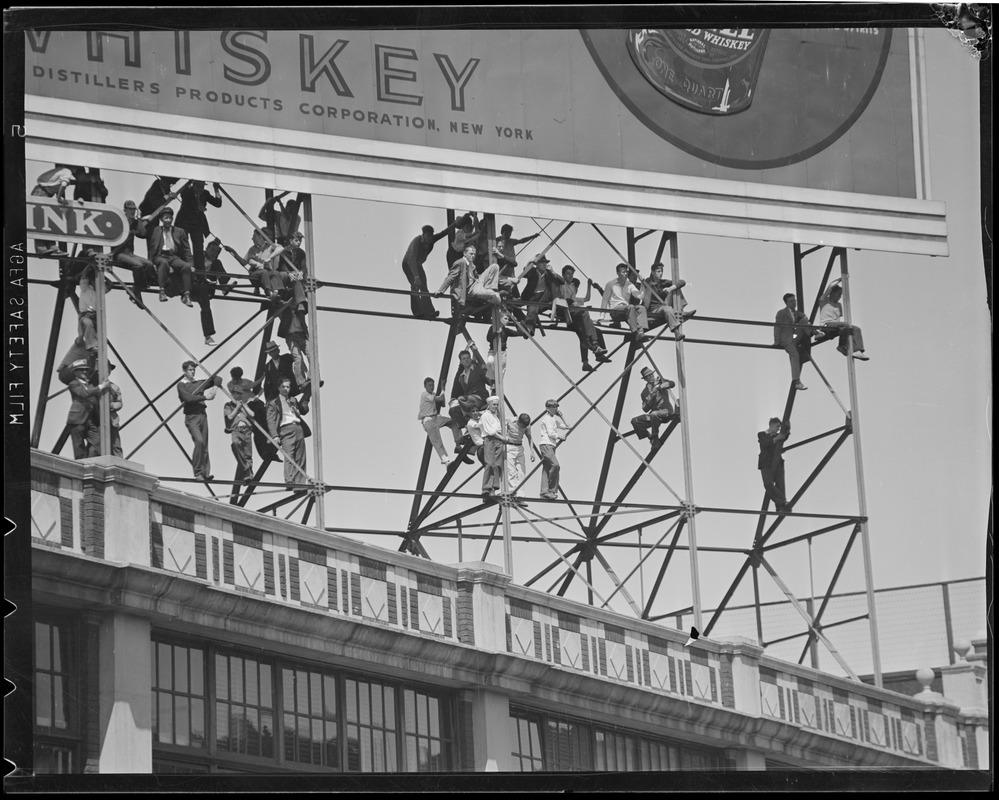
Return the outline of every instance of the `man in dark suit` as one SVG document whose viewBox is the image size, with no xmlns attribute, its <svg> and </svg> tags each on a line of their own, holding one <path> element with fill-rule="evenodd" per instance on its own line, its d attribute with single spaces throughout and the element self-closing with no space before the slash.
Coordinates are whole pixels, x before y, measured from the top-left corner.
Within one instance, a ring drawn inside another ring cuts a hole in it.
<svg viewBox="0 0 999 800">
<path fill-rule="evenodd" d="M 99 396 L 110 389 L 110 381 L 106 380 L 93 387 L 89 381 L 90 368 L 86 359 L 80 359 L 73 362 L 70 367 L 74 378 L 69 384 L 72 402 L 66 423 L 70 433 L 76 460 L 98 455 L 100 450 L 99 428 L 95 422 L 95 411 Z"/>
<path fill-rule="evenodd" d="M 779 513 L 788 513 L 792 508 L 787 500 L 785 488 L 784 460 L 782 454 L 784 443 L 790 434 L 790 422 L 783 422 L 778 418 L 774 417 L 769 420 L 769 427 L 767 431 L 757 432 L 760 449 L 758 465 L 767 496 L 773 501 Z"/>
<path fill-rule="evenodd" d="M 774 329 L 774 346 L 784 349 L 788 354 L 791 366 L 792 382 L 795 388 L 799 390 L 807 389 L 800 379 L 802 360 L 808 361 L 809 337 L 807 333 L 808 329 L 800 326 L 809 324 L 807 316 L 801 311 L 796 309 L 797 302 L 796 297 L 793 293 L 788 293 L 783 296 L 785 307 L 779 310 L 776 315 Z"/>
<path fill-rule="evenodd" d="M 663 378 L 650 368 L 645 366 L 640 373 L 646 381 L 646 385 L 641 394 L 643 414 L 635 417 L 630 421 L 637 437 L 641 439 L 649 438 L 654 448 L 658 438 L 659 426 L 664 423 L 678 416 L 671 403 L 667 389 L 675 387 L 675 382 Z"/>
<path fill-rule="evenodd" d="M 465 427 L 470 414 L 473 409 L 480 410 L 486 408 L 486 397 L 490 394 L 487 387 L 485 368 L 473 362 L 470 350 L 462 350 L 459 354 L 459 367 L 454 379 L 448 413 L 459 429 Z"/>
<path fill-rule="evenodd" d="M 137 216 L 137 208 L 134 200 L 126 200 L 124 204 L 124 211 L 129 223 L 129 231 L 128 236 L 124 242 L 111 249 L 111 253 L 114 263 L 127 267 L 133 272 L 134 280 L 132 299 L 141 310 L 145 308 L 142 296 L 142 291 L 155 281 L 157 273 L 155 267 L 151 261 L 136 254 L 134 241 L 136 237 L 146 238 L 146 222 Z"/>
<path fill-rule="evenodd" d="M 160 225 L 153 229 L 149 235 L 149 256 L 158 271 L 158 279 L 160 287 L 159 298 L 161 302 L 166 302 L 168 297 L 165 291 L 171 272 L 180 274 L 182 286 L 182 302 L 189 307 L 193 305 L 190 295 L 192 283 L 193 261 L 189 239 L 186 231 L 173 225 L 173 210 L 168 208 L 164 210 L 160 216 Z"/>
<path fill-rule="evenodd" d="M 264 400 L 266 404 L 278 396 L 280 380 L 286 377 L 292 381 L 292 395 L 297 394 L 294 378 L 293 367 L 293 357 L 289 354 L 281 354 L 279 346 L 276 342 L 270 341 L 265 347 L 265 353 L 269 359 L 265 363 L 262 375 L 254 382 L 254 390 L 263 388 Z"/>
<path fill-rule="evenodd" d="M 278 395 L 267 404 L 267 425 L 270 436 L 279 442 L 284 463 L 284 479 L 287 484 L 301 484 L 309 482 L 306 470 L 306 449 L 304 440 L 308 434 L 308 429 L 302 417 L 309 412 L 308 402 L 298 400 L 290 396 L 291 382 L 290 378 L 282 378 L 278 387 Z"/>
</svg>

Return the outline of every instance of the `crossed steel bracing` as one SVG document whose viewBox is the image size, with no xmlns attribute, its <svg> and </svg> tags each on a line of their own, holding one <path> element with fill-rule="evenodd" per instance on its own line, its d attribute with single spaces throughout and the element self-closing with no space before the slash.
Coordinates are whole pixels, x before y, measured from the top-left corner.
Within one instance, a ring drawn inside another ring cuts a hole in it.
<svg viewBox="0 0 999 800">
<path fill-rule="evenodd" d="M 776 513 L 765 493 L 760 509 L 698 507 L 694 501 L 690 437 L 682 419 L 687 408 L 686 345 L 772 348 L 754 342 L 690 337 L 675 342 L 679 419 L 671 420 L 647 453 L 640 453 L 621 426 L 634 366 L 644 358 L 661 374 L 651 347 L 674 338 L 664 326 L 654 330 L 646 341 L 634 341 L 625 330 L 603 329 L 603 335 L 622 340 L 607 348 L 613 360 L 573 380 L 546 350 L 544 338 L 559 326 L 557 318 L 544 322 L 529 342 L 568 384 L 558 401 L 575 394 L 587 407 L 572 429 L 593 413 L 605 422 L 608 431 L 595 492 L 574 498 L 560 485 L 560 501 L 533 501 L 530 511 L 514 501 L 514 494 L 542 468 L 540 459 L 518 486 L 511 485 L 505 469 L 499 502 L 485 502 L 473 486 L 482 468 L 463 469 L 456 458 L 433 488 L 428 488 L 428 468 L 435 451 L 426 440 L 415 489 L 330 485 L 323 482 L 317 312 L 411 319 L 408 315 L 355 306 L 347 308 L 317 305 L 318 289 L 341 289 L 412 296 L 414 291 L 314 280 L 308 286 L 310 334 L 308 353 L 314 413 L 313 472 L 294 484 L 262 481 L 271 461 L 264 460 L 251 481 L 161 477 L 165 482 L 202 482 L 214 497 L 218 487 L 229 487 L 229 501 L 246 507 L 251 498 L 269 494 L 277 497 L 256 510 L 274 514 L 289 505 L 288 520 L 301 510 L 300 522 L 307 525 L 315 509 L 315 526 L 332 532 L 400 537 L 399 550 L 430 559 L 425 540 L 444 539 L 457 543 L 459 561 L 470 560 L 466 549 L 481 542 L 481 560 L 486 561 L 495 540 L 502 539 L 506 571 L 513 575 L 513 542 L 546 543 L 552 558 L 523 583 L 563 597 L 575 583 L 583 587 L 589 604 L 606 608 L 618 594 L 636 617 L 652 621 L 687 618 L 708 638 L 750 569 L 757 612 L 757 639 L 761 646 L 796 637 L 804 640 L 799 664 L 821 643 L 853 678 L 855 674 L 823 631 L 865 618 L 869 623 L 876 684 L 881 680 L 867 525 L 853 358 L 846 358 L 850 397 L 845 405 L 812 358 L 814 368 L 845 415 L 845 423 L 784 448 L 806 448 L 815 455 L 814 467 L 789 502 L 796 505 L 847 440 L 853 438 L 859 501 L 858 515 Z M 770 554 L 795 545 L 811 546 L 818 536 L 846 533 L 839 558 L 825 592 L 799 600 L 771 563 Z M 411 494 L 412 500 L 406 531 L 326 526 L 323 497 L 329 493 Z M 245 322 L 199 360 L 147 309 L 148 317 L 207 375 L 219 374 L 234 357 L 210 371 L 203 363 L 230 340 L 242 341 L 238 354 L 260 337 L 256 376 L 265 362 L 264 349 L 281 308 L 260 300 L 237 273 L 234 289 L 214 301 L 251 303 L 252 310 Z M 150 397 L 104 331 L 102 281 L 110 279 L 113 290 L 135 291 L 104 263 L 98 265 L 99 374 L 106 377 L 108 350 L 139 387 L 146 404 L 120 426 L 124 428 L 147 409 L 157 416 L 159 425 L 190 460 L 187 449 L 167 423 L 181 408 L 174 400 L 162 401 L 178 383 L 173 381 Z M 862 542 L 869 612 L 861 617 L 827 622 L 824 615 L 858 536 Z M 766 642 L 759 609 L 761 567 L 803 618 L 802 632 Z M 697 552 L 727 554 L 742 562 L 722 599 L 705 623 L 700 596 Z M 31 443 L 37 448 L 48 401 L 62 392 L 49 393 L 65 300 L 77 303 L 72 284 L 61 275 L 59 281 L 32 280 L 58 290 Z M 468 326 L 495 323 L 500 310 L 468 304 L 435 321 L 446 326 L 438 386 L 449 377 L 456 342 L 474 344 Z M 703 514 L 746 517 L 748 546 L 698 547 L 696 519 Z M 668 246 L 673 281 L 680 278 L 677 234 L 671 232 L 627 230 L 623 254 L 597 225 L 590 226 L 622 262 L 637 268 L 636 244 L 646 237 L 659 235 L 655 261 L 661 261 Z M 670 566 L 677 567 L 679 553 L 688 556 L 691 605 L 663 611 L 660 596 Z M 846 250 L 833 247 L 815 291 L 809 318 L 814 324 L 820 298 L 837 263 L 843 284 L 846 321 L 850 323 L 849 278 Z M 544 221 L 534 220 L 545 249 L 555 248 L 589 281 L 587 274 L 559 242 L 573 225 Z M 666 446 L 682 449 L 684 485 L 672 487 L 653 465 Z M 662 484 L 664 503 L 629 502 L 629 495 L 645 474 Z M 797 307 L 805 309 L 804 258 L 826 248 L 793 246 Z M 501 401 L 501 419 L 515 408 L 503 386 L 503 372 L 497 359 L 494 388 Z M 772 328 L 773 322 L 697 316 L 697 326 L 720 323 Z M 781 538 L 782 527 L 788 519 L 811 520 L 817 527 L 803 534 Z M 621 575 L 607 556 L 638 552 L 638 561 Z M 612 466 L 631 475 L 612 498 L 607 493 Z M 309 265 L 314 265 L 308 228 L 312 221 L 311 197 L 302 203 Z M 102 397 L 102 452 L 109 452 L 107 395 Z M 515 311 L 526 303 L 508 298 L 504 303 L 520 333 L 527 334 Z M 599 394 L 590 387 L 595 371 L 615 376 Z M 487 213 L 483 220 L 491 252 L 495 237 L 495 220 Z M 790 421 L 797 390 L 790 384 L 783 418 Z M 596 585 L 595 570 L 601 570 L 614 588 L 601 591 Z M 645 591 L 644 567 L 656 568 L 651 587 Z M 609 417 L 599 404 L 617 390 Z M 64 429 L 53 451 L 59 453 L 69 433 Z M 152 438 L 152 433 L 125 456 L 132 456 Z M 449 226 L 457 219 L 454 210 L 447 210 Z M 240 209 L 255 230 L 258 225 Z"/>
</svg>

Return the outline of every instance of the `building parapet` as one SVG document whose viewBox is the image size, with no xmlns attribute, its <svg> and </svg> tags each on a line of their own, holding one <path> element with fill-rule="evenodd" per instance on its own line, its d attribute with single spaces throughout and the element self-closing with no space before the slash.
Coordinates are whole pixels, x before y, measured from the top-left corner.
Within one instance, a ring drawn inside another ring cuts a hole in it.
<svg viewBox="0 0 999 800">
<path fill-rule="evenodd" d="M 339 653 L 350 649 L 359 662 L 390 650 L 393 658 L 380 661 L 398 672 L 427 666 L 431 651 L 438 671 L 480 686 L 487 672 L 489 685 L 518 699 L 579 698 L 581 705 L 612 717 L 622 709 L 635 709 L 633 719 L 650 729 L 669 719 L 692 738 L 771 750 L 780 742 L 776 756 L 822 763 L 919 764 L 976 768 L 988 758 L 980 752 L 989 722 L 985 712 L 968 702 L 966 709 L 930 691 L 911 697 L 768 657 L 755 642 L 739 637 L 718 641 L 702 638 L 689 647 L 685 633 L 516 585 L 495 566 L 483 563 L 439 564 L 164 487 L 138 465 L 111 456 L 77 462 L 32 451 L 32 543 L 39 548 L 84 556 L 79 568 L 65 567 L 66 580 L 105 583 L 90 599 L 94 604 L 121 605 L 127 593 L 140 610 L 154 617 L 200 613 L 213 620 L 228 620 L 227 629 L 248 637 L 257 625 L 313 647 L 336 630 Z M 100 580 L 91 559 L 107 564 Z"/>
</svg>

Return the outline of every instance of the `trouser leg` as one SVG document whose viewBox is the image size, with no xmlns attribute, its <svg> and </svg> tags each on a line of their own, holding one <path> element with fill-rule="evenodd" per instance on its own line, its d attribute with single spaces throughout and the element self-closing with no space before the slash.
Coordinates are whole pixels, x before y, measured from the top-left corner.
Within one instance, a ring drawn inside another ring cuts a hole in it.
<svg viewBox="0 0 999 800">
<path fill-rule="evenodd" d="M 439 457 L 443 459 L 447 457 L 447 452 L 444 446 L 440 430 L 440 428 L 446 425 L 448 421 L 443 417 L 440 416 L 424 420 L 422 423 L 424 429 L 432 446 L 437 453 Z"/>
<path fill-rule="evenodd" d="M 185 422 L 194 444 L 192 459 L 193 470 L 196 477 L 207 477 L 210 473 L 210 461 L 208 451 L 208 429 L 207 414 L 200 414 L 186 415 Z"/>
<path fill-rule="evenodd" d="M 86 432 L 88 424 L 84 423 L 79 425 L 73 425 L 69 426 L 70 435 L 73 447 L 74 459 L 79 460 L 89 457 L 87 438 Z"/>
<path fill-rule="evenodd" d="M 111 427 L 111 454 L 116 457 L 123 458 L 123 450 L 121 445 L 120 432 L 119 427 Z"/>
<path fill-rule="evenodd" d="M 211 305 L 211 299 L 212 289 L 207 286 L 198 286 L 197 298 L 200 308 L 200 316 L 202 332 L 206 338 L 215 334 L 214 320 Z"/>
<path fill-rule="evenodd" d="M 543 465 L 541 487 L 541 493 L 556 493 L 559 487 L 560 465 L 555 453 L 555 448 L 551 445 L 540 445 L 539 448 L 541 454 Z"/>
<path fill-rule="evenodd" d="M 778 508 L 784 506 L 787 502 L 786 497 L 782 489 L 777 486 L 775 471 L 771 468 L 764 468 L 760 470 L 763 484 L 767 495 Z"/>
<path fill-rule="evenodd" d="M 790 363 L 792 381 L 799 381 L 801 373 L 801 361 L 799 352 L 795 342 L 785 343 L 784 348 L 788 355 Z"/>
<path fill-rule="evenodd" d="M 79 335 L 88 351 L 94 351 L 98 349 L 98 340 L 96 328 L 96 314 L 92 311 L 86 311 L 79 314 L 78 328 Z"/>
<path fill-rule="evenodd" d="M 252 460 L 252 432 L 248 429 L 235 429 L 231 435 L 231 448 L 236 460 L 237 467 L 234 480 L 241 481 L 251 477 L 253 473 Z"/>
</svg>

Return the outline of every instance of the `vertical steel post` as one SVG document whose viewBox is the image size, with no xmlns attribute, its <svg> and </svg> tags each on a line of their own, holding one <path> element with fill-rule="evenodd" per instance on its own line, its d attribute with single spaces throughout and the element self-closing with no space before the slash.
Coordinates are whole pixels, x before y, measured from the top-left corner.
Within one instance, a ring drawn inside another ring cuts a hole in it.
<svg viewBox="0 0 999 800">
<path fill-rule="evenodd" d="M 506 439 L 506 431 L 504 405 L 503 374 L 503 348 L 501 318 L 501 309 L 498 304 L 492 311 L 492 323 L 495 334 L 493 340 L 493 359 L 494 377 L 496 394 L 499 399 L 499 420 L 501 428 L 500 434 L 502 438 Z M 513 577 L 513 561 L 512 538 L 510 520 L 509 497 L 510 485 L 506 465 L 507 461 L 505 450 L 501 472 L 501 489 L 502 493 L 501 510 L 501 521 L 503 530 L 504 548 L 504 567 L 507 574 Z"/>
<path fill-rule="evenodd" d="M 319 530 L 325 530 L 325 500 L 326 494 L 323 488 L 323 451 L 321 391 L 321 378 L 318 348 L 318 336 L 316 304 L 316 296 L 318 289 L 318 265 L 315 260 L 315 250 L 313 244 L 313 222 L 312 195 L 307 195 L 302 207 L 302 224 L 305 229 L 305 246 L 307 262 L 309 266 L 309 277 L 313 278 L 312 289 L 306 292 L 308 307 L 309 338 L 306 350 L 309 370 L 308 378 L 312 392 L 310 406 L 312 411 L 313 425 L 314 481 L 319 486 L 315 496 L 316 526 Z"/>
<path fill-rule="evenodd" d="M 873 587 L 873 577 L 863 466 L 855 363 L 852 356 L 854 351 L 852 337 L 849 340 L 847 363 L 851 413 L 850 413 L 857 479 L 858 509 L 863 520 L 860 524 L 871 642 L 875 686 L 883 687 L 875 598 Z M 850 300 L 848 260 L 846 250 L 839 247 L 843 292 L 844 320 L 848 325 L 852 324 Z"/>
<path fill-rule="evenodd" d="M 88 266 L 93 266 L 95 274 L 95 324 L 98 343 L 98 383 L 107 379 L 109 375 L 107 353 L 107 336 L 105 290 L 106 281 L 104 269 L 110 258 L 104 254 L 92 258 Z M 105 392 L 99 395 L 99 417 L 100 455 L 106 456 L 111 454 L 110 407 L 110 394 Z"/>
<path fill-rule="evenodd" d="M 675 345 L 681 421 L 680 427 L 682 443 L 686 502 L 688 506 L 687 514 L 690 546 L 689 557 L 690 561 L 692 605 L 694 624 L 698 629 L 702 630 L 701 607 L 695 516 L 693 509 L 693 485 L 690 442 L 690 418 L 688 402 L 683 342 L 678 340 Z M 671 268 L 672 280 L 676 283 L 680 278 L 677 234 L 673 231 L 670 238 Z M 679 301 L 674 293 L 674 307 L 678 314 L 682 314 Z"/>
<path fill-rule="evenodd" d="M 67 298 L 66 281 L 62 276 L 59 283 L 42 375 L 30 443 L 30 447 L 38 449 L 50 389 L 55 357 L 65 304 Z"/>
</svg>

